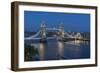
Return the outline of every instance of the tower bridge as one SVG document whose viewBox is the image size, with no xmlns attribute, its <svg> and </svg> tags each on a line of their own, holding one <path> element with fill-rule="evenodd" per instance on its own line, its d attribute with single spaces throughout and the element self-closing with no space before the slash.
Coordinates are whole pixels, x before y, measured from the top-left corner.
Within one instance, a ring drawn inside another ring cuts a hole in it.
<svg viewBox="0 0 100 73">
<path fill-rule="evenodd" d="M 73 39 L 78 40 L 76 39 L 80 40 L 84 40 L 82 36 L 79 32 L 74 35 L 70 34 L 68 34 L 68 33 L 64 31 L 64 26 L 62 24 L 58 27 L 60 28 L 54 28 L 56 27 L 50 28 L 46 27 L 46 25 L 45 24 L 41 24 L 40 29 L 36 34 L 25 38 L 25 40 L 38 39 L 43 40 L 41 41 L 46 41 L 48 39 L 55 39 L 62 40 L 69 39 Z M 48 37 L 47 34 L 48 31 L 57 31 L 58 33 L 58 34 L 55 38 L 54 36 L 52 37 Z"/>
</svg>

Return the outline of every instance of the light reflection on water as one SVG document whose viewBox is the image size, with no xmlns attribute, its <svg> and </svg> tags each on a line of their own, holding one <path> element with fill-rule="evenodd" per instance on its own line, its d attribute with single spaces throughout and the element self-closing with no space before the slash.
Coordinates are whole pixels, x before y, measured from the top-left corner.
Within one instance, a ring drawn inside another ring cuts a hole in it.
<svg viewBox="0 0 100 73">
<path fill-rule="evenodd" d="M 64 42 L 58 42 L 58 51 L 59 59 L 62 59 L 64 51 Z"/>
<path fill-rule="evenodd" d="M 39 54 L 40 61 L 41 60 L 52 60 L 67 59 L 79 59 L 90 58 L 90 43 L 85 41 L 77 41 L 79 40 L 75 41 L 71 41 L 63 42 L 55 40 L 48 40 L 48 42 L 46 43 L 30 43 L 37 47 Z"/>
<path fill-rule="evenodd" d="M 44 60 L 44 59 L 45 53 L 44 55 L 45 51 L 45 46 L 46 48 L 45 44 L 41 43 L 40 42 L 38 49 L 40 57 L 40 60 Z"/>
</svg>

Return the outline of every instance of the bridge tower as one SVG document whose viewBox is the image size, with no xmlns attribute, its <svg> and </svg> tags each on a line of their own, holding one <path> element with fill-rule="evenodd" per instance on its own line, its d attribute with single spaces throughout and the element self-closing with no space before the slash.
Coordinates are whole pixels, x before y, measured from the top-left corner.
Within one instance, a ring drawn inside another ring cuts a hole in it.
<svg viewBox="0 0 100 73">
<path fill-rule="evenodd" d="M 75 37 L 75 39 L 82 40 L 83 38 L 81 34 L 81 33 L 78 32 Z"/>
<path fill-rule="evenodd" d="M 46 26 L 43 22 L 43 24 L 41 24 L 40 31 L 41 33 L 40 34 L 42 43 L 43 42 L 47 41 L 46 40 Z"/>
<path fill-rule="evenodd" d="M 62 23 L 61 23 L 59 27 L 59 31 L 60 35 L 59 34 L 60 40 L 62 40 L 64 39 L 64 27 Z"/>
</svg>

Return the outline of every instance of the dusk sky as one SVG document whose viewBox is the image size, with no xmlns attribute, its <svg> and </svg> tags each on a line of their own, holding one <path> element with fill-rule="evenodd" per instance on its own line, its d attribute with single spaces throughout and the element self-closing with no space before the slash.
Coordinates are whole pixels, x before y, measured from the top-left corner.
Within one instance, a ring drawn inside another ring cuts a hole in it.
<svg viewBox="0 0 100 73">
<path fill-rule="evenodd" d="M 27 31 L 32 31 L 30 32 L 35 31 L 37 31 L 35 32 L 39 31 L 41 23 L 44 22 L 46 23 L 46 27 L 57 27 L 58 28 L 60 23 L 63 23 L 64 27 L 65 32 L 66 31 L 79 32 L 90 32 L 90 14 L 86 14 L 72 13 L 64 13 L 50 12 L 45 12 L 31 11 L 24 11 L 24 30 Z"/>
</svg>

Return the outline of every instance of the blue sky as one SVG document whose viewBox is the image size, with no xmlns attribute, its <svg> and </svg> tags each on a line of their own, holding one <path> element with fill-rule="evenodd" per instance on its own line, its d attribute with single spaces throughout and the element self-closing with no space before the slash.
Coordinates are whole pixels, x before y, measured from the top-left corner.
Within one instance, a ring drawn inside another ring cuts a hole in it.
<svg viewBox="0 0 100 73">
<path fill-rule="evenodd" d="M 84 14 L 80 13 L 82 14 L 76 13 L 65 13 L 51 12 L 45 12 L 31 11 L 24 11 L 24 30 L 27 31 L 32 31 L 30 32 L 35 31 L 39 31 L 41 23 L 44 22 L 45 22 L 47 27 L 57 27 L 58 29 L 59 24 L 62 23 L 63 23 L 65 31 L 80 32 L 90 32 L 90 14 Z"/>
</svg>

